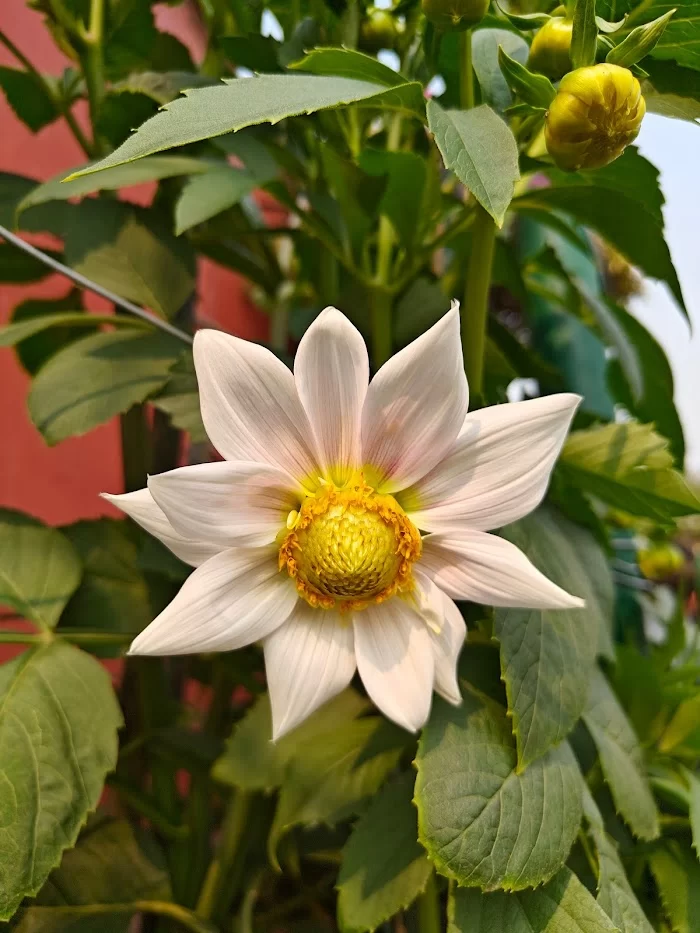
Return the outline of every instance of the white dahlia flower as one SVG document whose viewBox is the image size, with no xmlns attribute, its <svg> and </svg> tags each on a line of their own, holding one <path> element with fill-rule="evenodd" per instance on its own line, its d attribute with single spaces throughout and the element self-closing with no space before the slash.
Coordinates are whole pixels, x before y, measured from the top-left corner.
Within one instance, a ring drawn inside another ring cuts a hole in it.
<svg viewBox="0 0 700 933">
<path fill-rule="evenodd" d="M 108 498 L 195 569 L 171 604 L 132 642 L 132 654 L 164 655 L 233 650 L 257 641 L 263 644 L 276 739 L 348 685 L 357 670 L 370 697 L 386 716 L 411 731 L 426 723 L 434 689 L 452 704 L 461 702 L 455 667 L 467 630 L 454 598 L 496 606 L 566 608 L 584 605 L 543 576 L 513 544 L 487 532 L 517 520 L 535 508 L 542 499 L 579 398 L 567 393 L 467 413 L 468 389 L 462 361 L 457 303 L 436 325 L 387 362 L 369 383 L 368 355 L 361 335 L 343 314 L 331 307 L 322 312 L 302 338 L 292 372 L 267 349 L 211 329 L 195 336 L 194 353 L 204 425 L 213 444 L 227 460 L 184 467 L 150 477 L 146 489 Z"/>
</svg>

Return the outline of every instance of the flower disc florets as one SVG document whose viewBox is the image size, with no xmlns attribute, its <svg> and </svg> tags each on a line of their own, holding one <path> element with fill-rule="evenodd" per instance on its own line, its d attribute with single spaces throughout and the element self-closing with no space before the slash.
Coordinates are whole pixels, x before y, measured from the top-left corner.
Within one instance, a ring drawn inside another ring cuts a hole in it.
<svg viewBox="0 0 700 933">
<path fill-rule="evenodd" d="M 298 592 L 311 606 L 344 610 L 361 609 L 372 603 L 380 603 L 396 593 L 410 590 L 412 586 L 411 566 L 421 553 L 420 534 L 391 495 L 377 495 L 359 474 L 343 488 L 326 483 L 317 494 L 306 498 L 299 512 L 291 512 L 288 523 L 289 529 L 282 543 L 279 554 L 280 569 L 285 568 L 295 581 Z"/>
<path fill-rule="evenodd" d="M 602 167 L 614 161 L 637 136 L 645 113 L 645 104 L 638 81 L 629 70 L 619 66 L 603 63 L 575 70 L 564 77 L 546 116 L 545 137 L 548 151 L 558 166 L 566 170 L 593 169 Z"/>
</svg>

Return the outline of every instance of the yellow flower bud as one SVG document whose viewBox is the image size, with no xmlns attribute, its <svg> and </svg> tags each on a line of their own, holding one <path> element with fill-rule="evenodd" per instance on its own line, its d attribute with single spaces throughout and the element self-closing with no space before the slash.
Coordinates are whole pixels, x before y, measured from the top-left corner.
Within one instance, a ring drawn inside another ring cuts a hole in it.
<svg viewBox="0 0 700 933">
<path fill-rule="evenodd" d="M 572 21 L 561 17 L 553 17 L 537 31 L 531 45 L 528 64 L 531 70 L 544 74 L 554 80 L 558 80 L 571 70 L 572 66 L 569 53 L 572 34 Z"/>
<path fill-rule="evenodd" d="M 485 15 L 488 9 L 490 0 L 422 0 L 422 10 L 428 20 L 439 30 L 444 32 L 451 31 L 463 31 L 478 23 Z"/>
<path fill-rule="evenodd" d="M 639 552 L 637 557 L 637 561 L 641 572 L 645 578 L 654 581 L 662 580 L 673 576 L 683 569 L 685 562 L 685 557 L 683 551 L 673 543 L 655 544 Z"/>
<path fill-rule="evenodd" d="M 604 63 L 574 70 L 564 77 L 546 115 L 545 138 L 548 151 L 557 166 L 565 170 L 592 169 L 602 167 L 614 161 L 637 136 L 646 109 L 639 82 L 628 69 Z"/>
<path fill-rule="evenodd" d="M 396 41 L 398 30 L 398 22 L 387 10 L 372 8 L 367 13 L 360 26 L 360 39 L 359 44 L 361 49 L 368 52 L 375 53 L 381 48 L 392 49 Z"/>
</svg>

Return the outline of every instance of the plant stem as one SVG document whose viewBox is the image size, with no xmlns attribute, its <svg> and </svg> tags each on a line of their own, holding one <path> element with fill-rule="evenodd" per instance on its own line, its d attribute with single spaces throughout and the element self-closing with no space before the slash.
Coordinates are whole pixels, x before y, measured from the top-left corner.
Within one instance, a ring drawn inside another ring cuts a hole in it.
<svg viewBox="0 0 700 933">
<path fill-rule="evenodd" d="M 82 61 L 83 71 L 86 83 L 93 136 L 93 150 L 99 154 L 103 148 L 100 142 L 97 129 L 100 108 L 104 94 L 104 87 L 105 83 L 103 49 L 105 9 L 105 0 L 91 0 L 90 11 L 89 29 L 84 38 L 86 45 L 86 53 Z"/>
<path fill-rule="evenodd" d="M 133 914 L 141 912 L 159 915 L 174 919 L 185 929 L 190 930 L 194 933 L 217 933 L 216 929 L 211 925 L 203 921 L 190 911 L 180 905 L 163 901 L 137 900 L 130 903 L 71 905 L 52 907 L 51 911 L 54 916 L 59 917 L 64 916 L 71 922 L 76 914 L 83 917 L 117 914 Z"/>
<path fill-rule="evenodd" d="M 222 894 L 231 883 L 230 873 L 236 858 L 246 825 L 246 820 L 250 805 L 250 795 L 240 789 L 232 795 L 228 802 L 224 819 L 219 849 L 208 870 L 196 908 L 197 915 L 207 921 L 215 919 Z M 230 898 L 231 891 L 226 890 L 226 895 Z"/>
<path fill-rule="evenodd" d="M 371 327 L 372 341 L 372 360 L 375 371 L 379 369 L 389 358 L 392 352 L 392 329 L 391 325 L 392 301 L 392 294 L 383 287 L 379 286 L 371 289 L 370 294 Z"/>
<path fill-rule="evenodd" d="M 38 644 L 46 642 L 47 640 L 46 635 L 28 632 L 4 631 L 0 630 L 0 644 Z"/>
<path fill-rule="evenodd" d="M 470 29 L 460 33 L 460 46 L 459 50 L 460 58 L 459 64 L 460 80 L 460 102 L 462 109 L 470 109 L 474 107 L 475 100 L 474 87 L 474 75 L 472 61 L 472 30 Z"/>
<path fill-rule="evenodd" d="M 424 891 L 418 898 L 416 903 L 417 913 L 417 925 L 419 933 L 441 933 L 441 915 L 439 895 L 434 872 L 432 872 L 429 878 Z"/>
<path fill-rule="evenodd" d="M 461 330 L 465 367 L 471 390 L 477 398 L 482 394 L 487 315 L 496 230 L 494 221 L 481 205 L 477 204 L 471 240 L 471 250 L 468 264 L 463 303 L 461 311 Z"/>
</svg>

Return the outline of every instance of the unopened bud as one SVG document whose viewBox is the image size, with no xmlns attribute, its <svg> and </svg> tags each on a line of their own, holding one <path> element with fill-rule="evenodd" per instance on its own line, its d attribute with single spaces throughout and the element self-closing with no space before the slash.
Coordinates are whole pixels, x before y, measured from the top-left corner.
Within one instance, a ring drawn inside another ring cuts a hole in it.
<svg viewBox="0 0 700 933">
<path fill-rule="evenodd" d="M 570 48 L 572 35 L 572 21 L 561 17 L 553 17 L 539 29 L 535 35 L 531 45 L 528 64 L 531 70 L 544 74 L 554 80 L 558 80 L 571 70 Z"/>
<path fill-rule="evenodd" d="M 664 543 L 654 545 L 639 552 L 637 558 L 639 568 L 644 577 L 653 581 L 659 581 L 675 575 L 681 571 L 685 564 L 685 557 L 683 551 L 673 543 Z"/>
<path fill-rule="evenodd" d="M 371 8 L 361 23 L 359 44 L 361 49 L 368 52 L 375 53 L 381 49 L 393 49 L 398 33 L 398 21 L 387 10 Z"/>
<path fill-rule="evenodd" d="M 454 31 L 463 31 L 475 25 L 484 17 L 488 9 L 490 0 L 422 0 L 422 10 L 428 20 L 439 30 L 443 32 Z"/>
<path fill-rule="evenodd" d="M 638 134 L 646 109 L 639 82 L 628 69 L 604 63 L 578 69 L 564 77 L 546 115 L 545 136 L 548 151 L 557 166 L 566 170 L 593 169 L 602 167 L 617 159 Z"/>
</svg>

